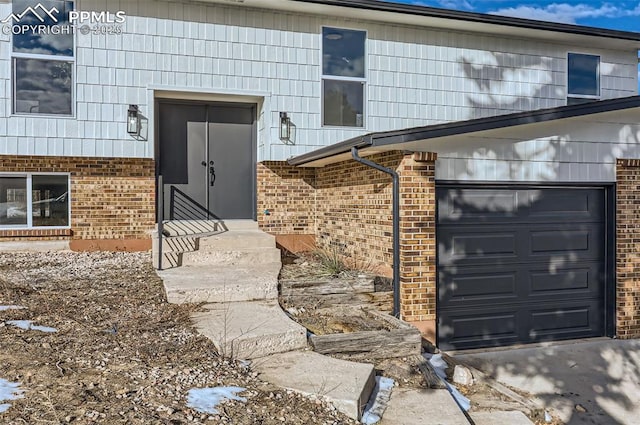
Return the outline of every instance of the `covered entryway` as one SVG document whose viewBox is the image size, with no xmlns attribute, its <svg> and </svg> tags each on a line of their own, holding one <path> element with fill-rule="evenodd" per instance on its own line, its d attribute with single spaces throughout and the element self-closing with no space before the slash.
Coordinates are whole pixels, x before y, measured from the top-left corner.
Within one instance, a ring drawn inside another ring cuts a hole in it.
<svg viewBox="0 0 640 425">
<path fill-rule="evenodd" d="M 256 108 L 255 104 L 229 103 L 205 103 L 168 101 L 158 103 L 158 167 L 163 179 L 164 209 L 164 219 L 173 220 L 250 219 L 255 219 L 256 122 Z"/>
<path fill-rule="evenodd" d="M 605 293 L 609 279 L 606 259 L 607 241 L 607 189 L 599 187 L 564 187 L 464 185 L 439 185 L 436 190 L 438 211 L 437 239 L 438 249 L 438 340 L 441 349 L 464 349 L 566 339 L 601 336 L 605 334 L 606 316 Z"/>
</svg>

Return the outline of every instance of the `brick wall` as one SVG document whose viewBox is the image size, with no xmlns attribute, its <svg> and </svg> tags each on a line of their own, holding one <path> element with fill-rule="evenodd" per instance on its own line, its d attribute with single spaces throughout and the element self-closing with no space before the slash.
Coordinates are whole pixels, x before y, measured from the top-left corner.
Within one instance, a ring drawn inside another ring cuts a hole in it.
<svg viewBox="0 0 640 425">
<path fill-rule="evenodd" d="M 411 321 L 431 322 L 426 333 L 435 335 L 436 301 L 436 233 L 435 154 L 418 153 L 405 156 L 399 169 L 400 181 L 400 210 L 401 220 L 400 229 L 401 250 L 400 254 L 401 262 L 400 280 L 401 284 L 401 315 L 404 320 Z"/>
<path fill-rule="evenodd" d="M 296 168 L 282 161 L 266 161 L 257 164 L 257 215 L 260 228 L 267 232 L 276 235 L 278 243 L 285 248 L 294 251 L 303 251 L 312 248 L 315 242 L 315 168 Z"/>
<path fill-rule="evenodd" d="M 351 160 L 318 168 L 294 168 L 283 162 L 265 162 L 258 165 L 258 188 L 259 224 L 262 229 L 279 237 L 304 234 L 312 236 L 319 247 L 337 249 L 361 266 L 375 268 L 384 275 L 392 276 L 393 253 L 392 226 L 392 181 L 391 176 Z M 385 167 L 397 170 L 400 175 L 401 219 L 401 315 L 404 320 L 429 323 L 420 328 L 431 336 L 435 329 L 436 283 L 435 266 L 435 154 L 407 154 L 397 151 L 372 155 L 369 159 Z M 263 215 L 265 209 L 269 209 L 269 215 Z"/>
<path fill-rule="evenodd" d="M 617 178 L 616 195 L 617 204 L 616 218 L 616 333 L 619 338 L 627 339 L 640 337 L 640 159 L 633 160 L 619 159 L 617 163 L 616 174 Z"/>
<path fill-rule="evenodd" d="M 153 159 L 131 158 L 98 158 L 76 157 L 26 156 L 13 156 L 5 155 L 0 157 L 0 172 L 23 172 L 27 173 L 50 172 L 71 173 L 71 229 L 54 230 L 50 229 L 8 230 L 0 231 L 0 241 L 35 240 L 74 240 L 72 247 L 79 249 L 150 249 L 150 233 L 155 225 L 155 167 Z"/>
<path fill-rule="evenodd" d="M 359 261 L 364 261 L 366 266 L 387 265 L 386 274 L 390 274 L 393 253 L 392 244 L 392 178 L 386 174 L 352 160 L 348 160 L 317 169 L 316 175 L 317 203 L 317 225 L 316 232 L 318 245 L 325 248 L 336 247 Z M 388 168 L 396 169 L 402 161 L 403 154 L 399 152 L 387 152 L 366 158 Z"/>
</svg>

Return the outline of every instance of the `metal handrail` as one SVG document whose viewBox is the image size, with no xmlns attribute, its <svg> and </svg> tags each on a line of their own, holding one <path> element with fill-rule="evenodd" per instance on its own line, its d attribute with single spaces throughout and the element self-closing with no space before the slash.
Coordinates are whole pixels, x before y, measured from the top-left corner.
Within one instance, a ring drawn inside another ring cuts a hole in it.
<svg viewBox="0 0 640 425">
<path fill-rule="evenodd" d="M 163 238 L 164 204 L 164 196 L 163 177 L 160 173 L 158 176 L 157 200 L 158 206 L 158 257 L 158 270 L 162 270 L 163 248 Z"/>
</svg>

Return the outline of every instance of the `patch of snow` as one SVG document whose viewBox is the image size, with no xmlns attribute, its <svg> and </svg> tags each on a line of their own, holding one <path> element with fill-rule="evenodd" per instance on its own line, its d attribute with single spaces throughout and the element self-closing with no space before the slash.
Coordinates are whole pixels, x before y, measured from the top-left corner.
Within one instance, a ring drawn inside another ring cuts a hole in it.
<svg viewBox="0 0 640 425">
<path fill-rule="evenodd" d="M 551 415 L 546 411 L 544 412 L 545 422 L 550 423 L 553 419 Z"/>
<path fill-rule="evenodd" d="M 54 333 L 58 330 L 55 328 L 45 326 L 33 325 L 33 322 L 29 320 L 11 320 L 5 322 L 9 325 L 14 326 L 24 330 L 37 330 L 43 332 L 50 333 Z"/>
<path fill-rule="evenodd" d="M 461 394 L 457 389 L 457 388 L 446 381 L 446 370 L 448 366 L 446 362 L 442 358 L 442 354 L 436 354 L 432 355 L 426 354 L 422 355 L 428 360 L 437 376 L 445 383 L 448 390 L 460 408 L 467 412 L 471 408 L 470 400 Z"/>
<path fill-rule="evenodd" d="M 26 307 L 14 305 L 10 305 L 6 306 L 0 305 L 0 312 L 4 311 L 13 310 L 17 310 L 26 309 Z"/>
<path fill-rule="evenodd" d="M 210 388 L 192 389 L 188 391 L 187 406 L 194 409 L 200 413 L 215 414 L 219 413 L 216 407 L 225 400 L 235 400 L 243 402 L 246 402 L 246 398 L 235 395 L 246 390 L 247 389 L 240 387 L 214 387 Z"/>
<path fill-rule="evenodd" d="M 447 388 L 460 408 L 465 411 L 469 411 L 471 405 L 470 400 L 459 392 L 456 387 L 445 381 Z"/>
<path fill-rule="evenodd" d="M 0 378 L 0 402 L 7 401 L 16 400 L 23 397 L 24 390 L 20 389 L 20 383 L 10 382 L 4 379 Z M 5 403 L 0 405 L 0 413 L 6 412 L 11 406 L 11 404 Z"/>
<path fill-rule="evenodd" d="M 425 354 L 424 357 L 428 360 L 437 376 L 439 376 L 442 380 L 446 380 L 446 370 L 448 366 L 446 362 L 442 358 L 442 354 L 435 354 L 428 357 Z"/>
<path fill-rule="evenodd" d="M 372 425 L 380 421 L 391 397 L 391 393 L 395 383 L 394 380 L 389 378 L 376 376 L 376 385 L 370 399 L 365 408 L 361 421 L 363 424 Z"/>
</svg>

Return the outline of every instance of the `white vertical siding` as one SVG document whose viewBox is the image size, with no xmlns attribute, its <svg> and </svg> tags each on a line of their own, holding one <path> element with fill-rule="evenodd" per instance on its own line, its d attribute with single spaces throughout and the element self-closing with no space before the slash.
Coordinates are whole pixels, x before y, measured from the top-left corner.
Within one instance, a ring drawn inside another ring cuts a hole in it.
<svg viewBox="0 0 640 425">
<path fill-rule="evenodd" d="M 80 10 L 125 10 L 128 14 L 124 35 L 78 35 L 76 57 L 76 116 L 72 118 L 11 117 L 10 39 L 0 34 L 0 153 L 32 153 L 46 155 L 125 156 L 153 156 L 153 141 L 135 141 L 125 133 L 125 119 L 128 104 L 138 104 L 143 114 L 152 118 L 151 87 L 172 87 L 214 93 L 268 93 L 269 100 L 259 112 L 258 159 L 283 159 L 368 132 L 403 128 L 564 105 L 566 95 L 566 55 L 572 46 L 475 34 L 410 27 L 311 15 L 303 15 L 214 4 L 159 1 L 76 0 Z M 323 25 L 368 30 L 367 51 L 366 127 L 362 129 L 321 128 L 321 29 Z M 574 50 L 602 55 L 602 98 L 610 98 L 632 95 L 637 93 L 636 51 L 629 52 L 579 48 Z M 296 127 L 295 145 L 284 145 L 278 138 L 278 111 L 286 111 Z M 0 17 L 10 14 L 11 5 L 0 3 Z"/>
</svg>

